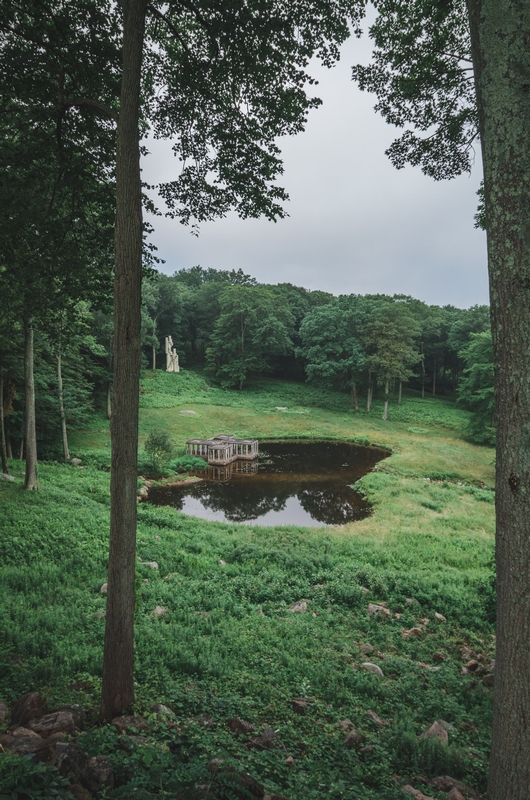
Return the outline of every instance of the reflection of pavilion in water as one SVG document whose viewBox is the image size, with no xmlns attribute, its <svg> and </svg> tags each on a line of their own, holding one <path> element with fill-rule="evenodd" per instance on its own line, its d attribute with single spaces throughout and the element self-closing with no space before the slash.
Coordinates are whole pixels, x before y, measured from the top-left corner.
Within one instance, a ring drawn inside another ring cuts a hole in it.
<svg viewBox="0 0 530 800">
<path fill-rule="evenodd" d="M 258 465 L 256 461 L 237 460 L 221 466 L 213 465 L 209 466 L 206 476 L 208 480 L 224 482 L 229 480 L 234 475 L 240 474 L 249 475 L 255 475 L 258 471 Z"/>
<path fill-rule="evenodd" d="M 191 439 L 186 442 L 188 454 L 205 459 L 210 465 L 221 466 L 227 465 L 238 460 L 250 461 L 258 457 L 258 441 L 253 439 L 239 439 L 232 435 L 226 435 L 220 434 L 208 439 Z"/>
</svg>

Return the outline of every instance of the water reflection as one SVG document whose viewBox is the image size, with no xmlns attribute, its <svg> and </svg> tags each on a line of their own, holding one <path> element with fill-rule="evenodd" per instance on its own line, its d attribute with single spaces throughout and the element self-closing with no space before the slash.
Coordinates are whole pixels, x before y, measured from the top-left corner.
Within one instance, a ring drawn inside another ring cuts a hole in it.
<svg viewBox="0 0 530 800">
<path fill-rule="evenodd" d="M 149 501 L 161 505 L 171 505 L 185 513 L 211 520 L 264 525 L 325 525 L 340 524 L 365 517 L 370 513 L 370 507 L 362 496 L 351 488 L 352 484 L 374 467 L 375 463 L 388 455 L 387 451 L 343 443 L 307 442 L 260 443 L 260 455 L 257 462 L 234 462 L 222 467 L 211 467 L 195 474 L 203 479 L 199 482 L 182 486 L 153 488 L 149 494 Z"/>
</svg>

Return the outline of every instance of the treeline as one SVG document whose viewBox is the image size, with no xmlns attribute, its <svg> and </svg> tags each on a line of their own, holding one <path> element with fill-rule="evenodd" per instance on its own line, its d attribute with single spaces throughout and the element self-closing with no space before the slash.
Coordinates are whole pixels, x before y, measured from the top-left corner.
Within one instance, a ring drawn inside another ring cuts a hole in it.
<svg viewBox="0 0 530 800">
<path fill-rule="evenodd" d="M 349 393 L 352 407 L 370 412 L 373 398 L 383 398 L 385 419 L 389 402 L 401 403 L 402 388 L 405 384 L 426 395 L 456 395 L 459 401 L 473 412 L 468 434 L 476 440 L 492 442 L 494 434 L 492 350 L 488 306 L 475 306 L 464 310 L 449 306 L 431 306 L 406 295 L 334 295 L 287 284 L 261 285 L 241 270 L 223 271 L 192 266 L 170 277 L 150 269 L 142 287 L 142 365 L 144 369 L 165 368 L 164 339 L 171 335 L 183 367 L 202 367 L 210 378 L 225 387 L 243 388 L 247 378 L 267 374 L 284 379 L 305 380 Z M 10 317 L 9 331 L 0 330 L 0 380 L 2 447 L 3 457 L 25 456 L 24 418 L 28 408 L 28 359 L 34 363 L 35 425 L 40 457 L 69 459 L 68 429 L 84 426 L 96 410 L 111 415 L 113 366 L 113 320 L 104 281 L 98 298 L 55 305 L 52 311 L 41 286 L 40 315 L 35 302 L 31 319 L 32 354 L 27 352 L 28 326 L 23 315 Z"/>
</svg>

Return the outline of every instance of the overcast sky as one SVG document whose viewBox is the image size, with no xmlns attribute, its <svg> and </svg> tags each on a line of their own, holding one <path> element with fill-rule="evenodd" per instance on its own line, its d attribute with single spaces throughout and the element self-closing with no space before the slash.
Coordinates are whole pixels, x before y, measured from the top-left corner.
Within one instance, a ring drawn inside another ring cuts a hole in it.
<svg viewBox="0 0 530 800">
<path fill-rule="evenodd" d="M 488 303 L 485 233 L 473 228 L 481 173 L 480 152 L 476 156 L 476 165 L 472 173 L 451 181 L 437 182 L 423 175 L 417 167 L 394 170 L 384 152 L 397 133 L 373 111 L 374 96 L 359 91 L 351 80 L 351 65 L 370 60 L 370 43 L 366 36 L 362 41 L 352 38 L 343 46 L 341 62 L 331 71 L 318 66 L 310 72 L 321 82 L 313 91 L 324 100 L 322 107 L 311 112 L 305 133 L 280 140 L 285 170 L 280 182 L 291 196 L 286 208 L 290 216 L 276 223 L 260 220 L 241 220 L 235 215 L 201 226 L 199 239 L 177 221 L 158 217 L 152 219 L 155 229 L 152 239 L 165 263 L 159 268 L 168 274 L 199 264 L 204 268 L 241 269 L 263 283 L 288 282 L 311 289 L 322 289 L 336 294 L 355 293 L 406 293 L 432 304 L 464 306 Z M 177 175 L 180 163 L 174 158 L 167 143 L 150 142 L 151 155 L 143 161 L 144 179 L 151 184 Z"/>
</svg>

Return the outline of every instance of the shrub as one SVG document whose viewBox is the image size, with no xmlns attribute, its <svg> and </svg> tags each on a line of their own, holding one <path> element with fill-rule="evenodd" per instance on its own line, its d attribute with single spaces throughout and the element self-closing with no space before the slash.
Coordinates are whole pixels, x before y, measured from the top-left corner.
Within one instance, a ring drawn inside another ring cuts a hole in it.
<svg viewBox="0 0 530 800">
<path fill-rule="evenodd" d="M 171 457 L 173 450 L 173 444 L 167 432 L 163 431 L 152 431 L 148 436 L 144 446 L 146 452 L 155 471 L 160 472 L 165 466 Z"/>
</svg>

